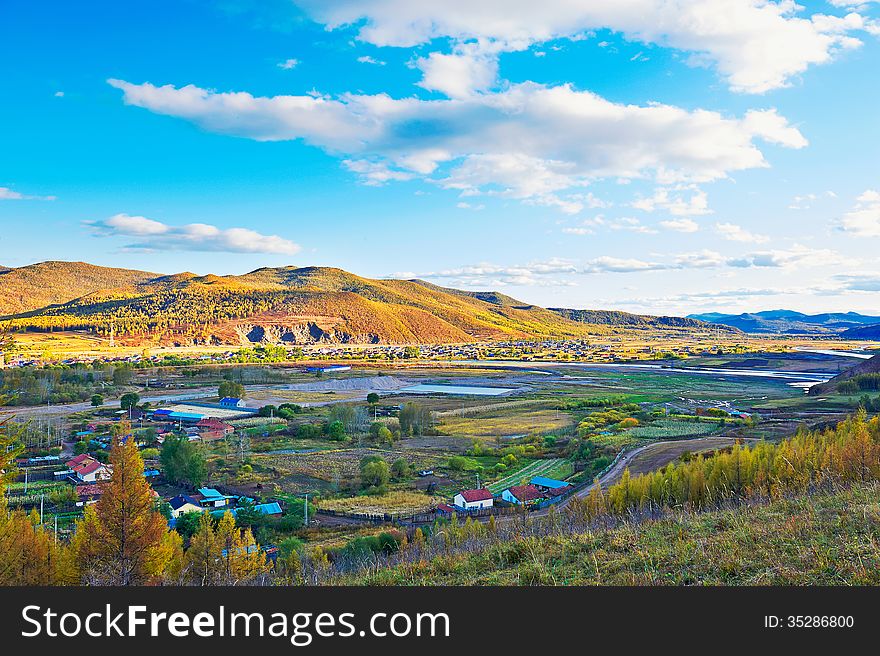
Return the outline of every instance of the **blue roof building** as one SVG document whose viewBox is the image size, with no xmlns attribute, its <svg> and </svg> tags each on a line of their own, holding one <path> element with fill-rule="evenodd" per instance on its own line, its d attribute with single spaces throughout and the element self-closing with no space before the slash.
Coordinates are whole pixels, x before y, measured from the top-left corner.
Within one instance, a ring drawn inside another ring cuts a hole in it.
<svg viewBox="0 0 880 656">
<path fill-rule="evenodd" d="M 268 515 L 281 515 L 283 511 L 282 510 L 279 503 L 275 502 L 260 504 L 252 506 L 242 506 L 245 508 L 252 508 L 256 511 Z M 211 515 L 216 516 L 221 516 L 226 512 L 231 512 L 234 517 L 240 508 L 236 508 L 234 509 L 224 509 L 211 511 Z"/>
<path fill-rule="evenodd" d="M 564 481 L 540 476 L 536 476 L 531 479 L 530 484 L 540 488 L 552 490 L 568 487 L 570 484 Z"/>
</svg>

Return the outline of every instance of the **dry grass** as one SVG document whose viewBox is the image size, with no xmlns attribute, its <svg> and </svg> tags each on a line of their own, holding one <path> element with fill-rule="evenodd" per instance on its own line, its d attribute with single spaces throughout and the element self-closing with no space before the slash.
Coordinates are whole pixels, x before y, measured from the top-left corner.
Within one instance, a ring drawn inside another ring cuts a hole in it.
<svg viewBox="0 0 880 656">
<path fill-rule="evenodd" d="M 459 435 L 488 436 L 503 436 L 556 431 L 571 425 L 573 421 L 571 415 L 553 410 L 541 410 L 518 412 L 514 408 L 506 411 L 488 413 L 475 417 L 449 417 L 444 419 L 439 427 L 444 433 Z"/>
<path fill-rule="evenodd" d="M 317 505 L 322 509 L 344 512 L 373 514 L 398 513 L 417 513 L 429 510 L 444 502 L 444 498 L 408 491 L 393 491 L 383 495 L 371 496 L 365 496 L 319 501 Z"/>
</svg>

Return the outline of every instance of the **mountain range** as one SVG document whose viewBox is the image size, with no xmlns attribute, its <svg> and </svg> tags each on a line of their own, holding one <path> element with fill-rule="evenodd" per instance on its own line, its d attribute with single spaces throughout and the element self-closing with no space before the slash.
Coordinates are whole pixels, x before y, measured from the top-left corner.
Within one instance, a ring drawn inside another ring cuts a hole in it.
<svg viewBox="0 0 880 656">
<path fill-rule="evenodd" d="M 336 268 L 316 267 L 261 268 L 243 275 L 198 275 L 188 272 L 169 275 L 126 269 L 101 267 L 85 263 L 51 261 L 15 268 L 0 268 L 0 321 L 14 329 L 45 330 L 84 329 L 130 341 L 170 344 L 326 343 L 458 343 L 512 339 L 574 339 L 609 333 L 621 328 L 678 329 L 711 329 L 706 323 L 690 319 L 636 315 L 622 312 L 548 309 L 522 302 L 498 292 L 474 292 L 445 288 L 420 280 L 372 280 Z"/>
<path fill-rule="evenodd" d="M 873 329 L 875 335 L 880 333 L 880 316 L 863 315 L 855 312 L 835 313 L 806 314 L 794 311 L 781 309 L 751 313 L 735 314 L 710 313 L 690 314 L 687 318 L 735 327 L 744 332 L 751 333 L 808 334 L 814 335 L 823 334 L 833 334 L 855 339 L 874 339 L 871 337 L 857 337 L 858 333 L 868 326 L 877 326 Z"/>
</svg>

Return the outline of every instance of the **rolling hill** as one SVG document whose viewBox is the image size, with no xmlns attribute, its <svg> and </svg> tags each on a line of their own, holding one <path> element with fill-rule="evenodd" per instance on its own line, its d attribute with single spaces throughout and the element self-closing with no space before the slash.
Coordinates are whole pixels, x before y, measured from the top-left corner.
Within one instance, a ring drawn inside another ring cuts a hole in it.
<svg viewBox="0 0 880 656">
<path fill-rule="evenodd" d="M 0 267 L 0 316 L 20 313 L 38 309 L 49 305 L 67 302 L 84 295 L 104 289 L 133 287 L 155 278 L 158 274 L 119 268 L 102 267 L 80 262 L 48 261 L 18 268 Z"/>
<path fill-rule="evenodd" d="M 789 310 L 772 310 L 753 313 L 745 313 L 737 315 L 717 313 L 690 314 L 688 318 L 731 326 L 748 333 L 820 334 L 837 334 L 871 324 L 880 324 L 880 317 L 863 315 L 855 312 L 837 313 L 824 313 L 811 315 Z"/>
<path fill-rule="evenodd" d="M 809 388 L 809 394 L 814 395 L 825 394 L 836 390 L 839 384 L 854 377 L 880 373 L 880 354 L 873 357 L 862 361 L 856 365 L 845 370 L 825 383 L 819 385 L 815 385 Z"/>
<path fill-rule="evenodd" d="M 0 272 L 0 281 L 14 291 L 0 304 L 0 319 L 12 329 L 45 330 L 89 330 L 105 335 L 112 330 L 119 339 L 133 343 L 191 344 L 306 343 L 457 343 L 511 339 L 569 339 L 609 333 L 616 327 L 707 328 L 705 322 L 671 317 L 653 318 L 619 312 L 551 310 L 522 302 L 498 292 L 472 292 L 446 288 L 420 280 L 377 280 L 364 278 L 336 268 L 302 267 L 261 268 L 243 275 L 197 275 L 189 272 L 167 275 L 125 269 L 105 268 L 81 263 L 47 262 Z"/>
<path fill-rule="evenodd" d="M 842 332 L 840 336 L 845 339 L 864 340 L 868 340 L 875 341 L 880 340 L 880 324 L 876 324 L 866 326 L 850 328 Z"/>
</svg>

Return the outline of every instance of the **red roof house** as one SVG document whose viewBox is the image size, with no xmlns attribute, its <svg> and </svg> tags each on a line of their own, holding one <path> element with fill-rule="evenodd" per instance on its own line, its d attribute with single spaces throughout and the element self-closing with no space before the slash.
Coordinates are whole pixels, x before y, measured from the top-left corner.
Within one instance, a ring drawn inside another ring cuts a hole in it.
<svg viewBox="0 0 880 656">
<path fill-rule="evenodd" d="M 488 508 L 493 506 L 494 500 L 492 493 L 486 487 L 477 489 L 465 490 L 455 495 L 453 501 L 453 505 L 457 507 L 469 510 L 474 509 Z"/>
<path fill-rule="evenodd" d="M 528 485 L 514 486 L 503 491 L 502 495 L 502 499 L 511 503 L 523 505 L 530 504 L 547 497 L 536 486 L 529 484 Z"/>
</svg>

